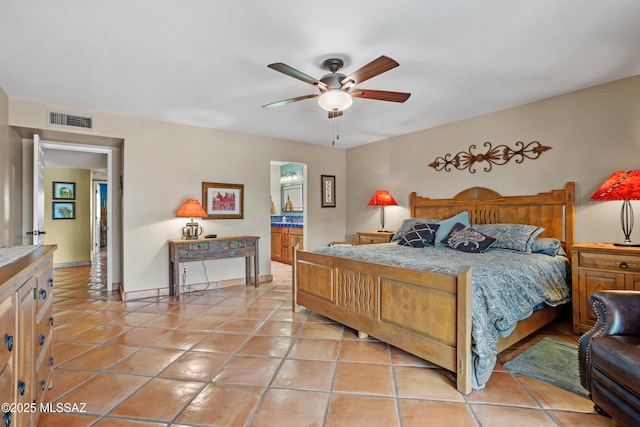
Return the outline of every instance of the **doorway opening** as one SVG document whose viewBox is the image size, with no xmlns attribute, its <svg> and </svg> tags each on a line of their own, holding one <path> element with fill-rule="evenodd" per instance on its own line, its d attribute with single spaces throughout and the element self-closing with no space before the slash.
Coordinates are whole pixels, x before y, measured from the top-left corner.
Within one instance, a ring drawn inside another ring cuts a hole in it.
<svg viewBox="0 0 640 427">
<path fill-rule="evenodd" d="M 271 260 L 282 263 L 292 264 L 294 246 L 297 244 L 299 249 L 304 249 L 304 242 L 306 238 L 308 220 L 306 214 L 308 205 L 306 187 L 307 165 L 302 163 L 281 161 L 271 161 L 270 185 L 271 207 L 270 211 L 271 231 Z"/>
<path fill-rule="evenodd" d="M 86 206 L 83 217 L 77 216 L 76 224 L 83 220 L 86 225 L 80 225 L 86 231 L 78 234 L 84 238 L 86 251 L 70 255 L 57 266 L 65 266 L 68 259 L 72 265 L 77 259 L 81 263 L 88 258 L 89 263 L 98 262 L 105 273 L 104 280 L 108 292 L 114 291 L 114 277 L 113 210 L 113 184 L 114 148 L 110 147 L 61 142 L 41 141 L 38 135 L 34 135 L 34 174 L 33 191 L 35 195 L 45 192 L 40 188 L 44 181 L 34 178 L 48 171 L 62 174 L 67 173 L 77 173 L 84 178 L 78 179 L 77 191 L 84 187 L 84 192 L 75 195 L 76 199 L 70 201 L 77 213 L 81 203 Z M 62 253 L 60 239 L 65 240 L 59 234 L 54 242 L 55 229 L 65 223 L 61 221 L 52 221 L 53 217 L 48 214 L 45 223 L 50 230 L 48 234 L 44 233 L 43 243 L 56 243 L 59 247 L 58 253 Z M 46 209 L 55 202 L 53 198 L 39 203 L 34 196 L 33 211 L 34 227 L 36 218 L 43 218 Z M 94 190 L 99 187 L 100 183 L 104 185 L 105 195 L 96 194 Z M 43 157 L 39 163 L 35 160 L 38 156 L 37 151 L 41 151 Z M 65 242 L 71 247 L 77 245 L 76 241 Z M 104 243 L 103 249 L 100 243 Z"/>
</svg>

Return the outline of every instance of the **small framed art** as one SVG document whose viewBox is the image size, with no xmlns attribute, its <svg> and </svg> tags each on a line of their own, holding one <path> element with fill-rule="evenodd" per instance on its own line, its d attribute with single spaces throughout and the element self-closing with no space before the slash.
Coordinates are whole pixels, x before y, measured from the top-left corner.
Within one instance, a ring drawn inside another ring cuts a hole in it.
<svg viewBox="0 0 640 427">
<path fill-rule="evenodd" d="M 75 202 L 58 202 L 54 201 L 52 204 L 52 219 L 56 220 L 61 219 L 75 219 Z"/>
<path fill-rule="evenodd" d="M 321 207 L 336 207 L 335 194 L 335 176 L 329 175 L 321 175 L 321 196 L 322 198 L 321 203 Z"/>
<path fill-rule="evenodd" d="M 244 184 L 230 184 L 202 182 L 202 204 L 207 214 L 207 219 L 243 219 L 243 200 L 244 196 L 243 192 L 244 188 Z"/>
<path fill-rule="evenodd" d="M 75 200 L 75 182 L 59 182 L 53 181 L 53 194 L 52 199 L 60 199 Z"/>
</svg>

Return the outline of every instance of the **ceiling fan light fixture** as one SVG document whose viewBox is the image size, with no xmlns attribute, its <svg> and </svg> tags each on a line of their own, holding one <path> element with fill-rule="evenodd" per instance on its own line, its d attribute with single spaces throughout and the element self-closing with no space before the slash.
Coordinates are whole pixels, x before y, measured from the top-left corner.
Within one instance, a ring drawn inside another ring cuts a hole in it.
<svg viewBox="0 0 640 427">
<path fill-rule="evenodd" d="M 328 111 L 342 111 L 350 107 L 353 101 L 351 96 L 346 92 L 339 89 L 333 89 L 325 91 L 318 99 L 318 104 L 324 109 Z"/>
</svg>

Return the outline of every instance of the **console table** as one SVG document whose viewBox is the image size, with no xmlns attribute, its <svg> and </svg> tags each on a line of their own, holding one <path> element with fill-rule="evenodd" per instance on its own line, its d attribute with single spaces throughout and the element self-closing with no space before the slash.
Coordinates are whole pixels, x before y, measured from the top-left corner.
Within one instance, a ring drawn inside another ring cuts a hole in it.
<svg viewBox="0 0 640 427">
<path fill-rule="evenodd" d="M 255 288 L 259 286 L 259 236 L 232 236 L 230 237 L 207 238 L 193 239 L 178 239 L 168 240 L 169 252 L 170 295 L 179 295 L 179 263 L 186 262 L 228 258 L 245 257 L 245 269 L 246 285 L 251 284 L 251 257 L 253 257 L 254 271 L 254 280 Z"/>
</svg>

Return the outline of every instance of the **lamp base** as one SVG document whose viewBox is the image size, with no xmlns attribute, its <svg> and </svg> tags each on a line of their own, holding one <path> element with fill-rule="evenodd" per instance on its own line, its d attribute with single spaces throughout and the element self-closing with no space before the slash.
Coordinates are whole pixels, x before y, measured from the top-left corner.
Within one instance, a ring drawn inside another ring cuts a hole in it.
<svg viewBox="0 0 640 427">
<path fill-rule="evenodd" d="M 614 246 L 618 246 L 633 247 L 640 247 L 640 243 L 622 242 L 623 243 L 618 242 L 617 243 L 613 243 Z"/>
</svg>

